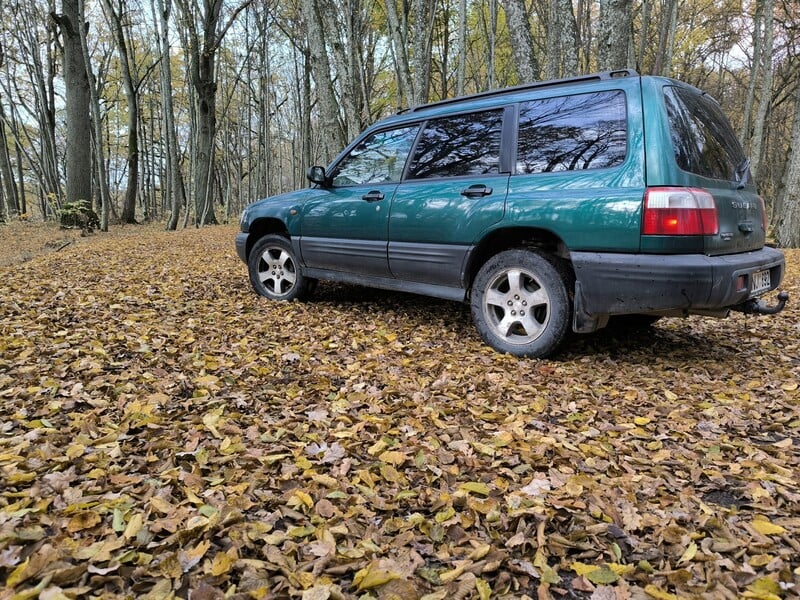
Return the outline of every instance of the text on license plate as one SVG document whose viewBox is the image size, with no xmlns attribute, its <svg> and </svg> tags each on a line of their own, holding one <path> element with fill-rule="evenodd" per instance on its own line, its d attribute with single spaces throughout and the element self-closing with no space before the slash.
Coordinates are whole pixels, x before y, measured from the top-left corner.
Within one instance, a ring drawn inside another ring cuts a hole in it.
<svg viewBox="0 0 800 600">
<path fill-rule="evenodd" d="M 755 295 L 769 290 L 771 286 L 770 273 L 769 269 L 753 273 L 751 277 L 751 295 Z"/>
</svg>

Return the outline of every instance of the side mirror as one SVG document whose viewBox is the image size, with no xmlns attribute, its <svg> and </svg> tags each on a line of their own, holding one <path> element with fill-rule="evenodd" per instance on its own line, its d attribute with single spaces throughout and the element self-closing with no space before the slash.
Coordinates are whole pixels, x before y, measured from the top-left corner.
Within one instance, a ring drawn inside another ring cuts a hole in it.
<svg viewBox="0 0 800 600">
<path fill-rule="evenodd" d="M 313 166 L 308 168 L 306 173 L 307 179 L 313 183 L 323 186 L 327 186 L 327 178 L 325 168 L 321 166 Z"/>
</svg>

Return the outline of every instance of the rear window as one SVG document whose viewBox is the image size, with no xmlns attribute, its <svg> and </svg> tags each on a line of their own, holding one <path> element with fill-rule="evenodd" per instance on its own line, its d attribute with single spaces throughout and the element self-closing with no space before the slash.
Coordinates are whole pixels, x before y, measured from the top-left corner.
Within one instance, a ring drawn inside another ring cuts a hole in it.
<svg viewBox="0 0 800 600">
<path fill-rule="evenodd" d="M 744 153 L 728 121 L 717 102 L 712 97 L 674 86 L 666 86 L 664 90 L 673 146 L 677 163 L 682 170 L 713 179 L 735 181 L 737 172 L 745 163 Z"/>
<path fill-rule="evenodd" d="M 625 95 L 622 90 L 574 95 L 526 102 L 520 105 L 520 114 L 516 173 L 528 174 L 606 168 L 620 165 L 625 159 L 627 147 L 627 125 Z"/>
</svg>

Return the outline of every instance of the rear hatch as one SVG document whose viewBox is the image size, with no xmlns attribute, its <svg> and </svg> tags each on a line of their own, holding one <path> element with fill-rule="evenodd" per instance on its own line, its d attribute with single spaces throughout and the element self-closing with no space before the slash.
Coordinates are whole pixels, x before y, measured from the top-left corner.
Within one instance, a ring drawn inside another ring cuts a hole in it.
<svg viewBox="0 0 800 600">
<path fill-rule="evenodd" d="M 716 213 L 716 224 L 706 221 L 702 236 L 702 252 L 711 255 L 739 253 L 763 248 L 766 237 L 766 225 L 763 201 L 758 195 L 749 170 L 749 163 L 728 121 L 716 100 L 692 87 L 680 85 L 667 85 L 663 89 L 675 160 L 680 170 L 677 181 L 699 197 L 700 210 L 707 220 L 714 218 L 708 202 L 713 202 Z M 710 194 L 712 201 L 706 199 L 705 193 Z"/>
</svg>

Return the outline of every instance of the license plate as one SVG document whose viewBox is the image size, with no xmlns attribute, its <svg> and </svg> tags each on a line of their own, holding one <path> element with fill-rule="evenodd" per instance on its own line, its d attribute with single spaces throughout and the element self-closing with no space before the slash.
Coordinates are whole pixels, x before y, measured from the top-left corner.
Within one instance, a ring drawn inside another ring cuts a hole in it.
<svg viewBox="0 0 800 600">
<path fill-rule="evenodd" d="M 768 270 L 764 270 L 753 273 L 751 277 L 751 295 L 756 295 L 767 291 L 771 288 L 770 271 Z"/>
</svg>

